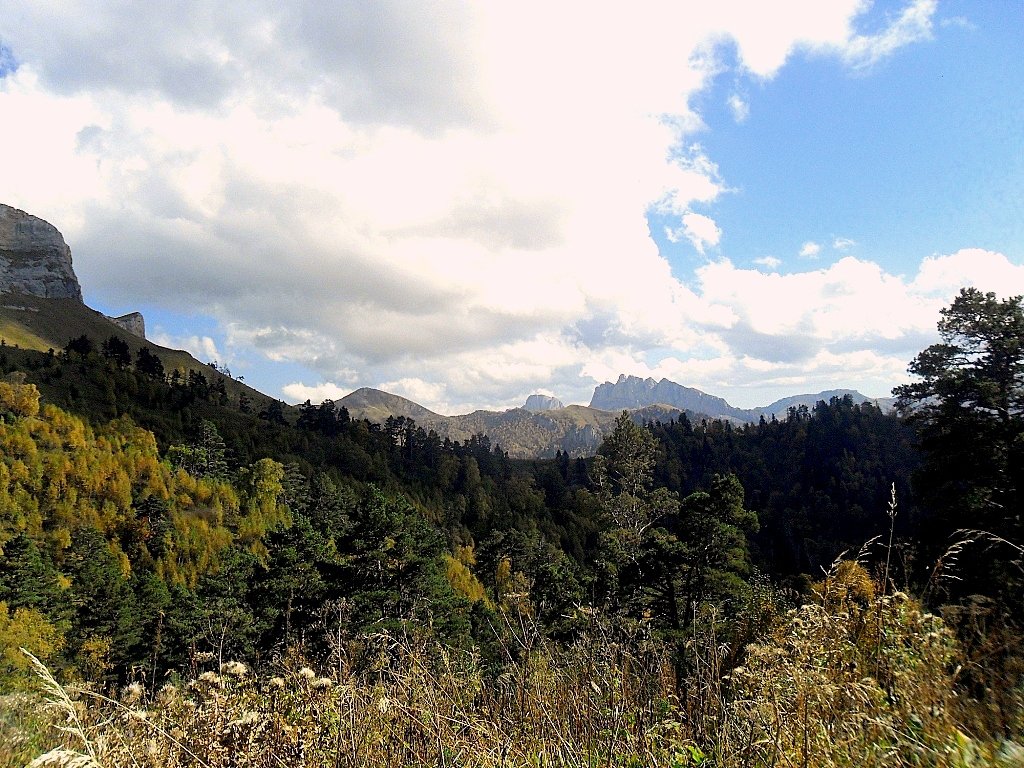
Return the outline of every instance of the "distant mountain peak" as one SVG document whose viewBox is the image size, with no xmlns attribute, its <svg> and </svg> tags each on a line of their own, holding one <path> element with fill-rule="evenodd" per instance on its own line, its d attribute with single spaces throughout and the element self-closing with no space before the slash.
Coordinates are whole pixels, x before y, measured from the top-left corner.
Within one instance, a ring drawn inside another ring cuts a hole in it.
<svg viewBox="0 0 1024 768">
<path fill-rule="evenodd" d="M 404 416 L 418 422 L 424 422 L 441 417 L 435 413 L 406 398 L 369 387 L 361 387 L 337 401 L 337 405 L 345 407 L 354 418 L 364 418 L 381 423 L 389 416 Z"/>
<path fill-rule="evenodd" d="M 621 373 L 615 384 L 606 382 L 596 387 L 590 404 L 592 408 L 607 411 L 634 410 L 653 405 L 664 405 L 693 412 L 742 420 L 746 420 L 748 415 L 745 411 L 735 408 L 723 399 L 705 393 L 699 390 L 681 385 L 664 378 L 659 381 L 649 377 L 645 379 Z"/>
<path fill-rule="evenodd" d="M 748 409 L 734 407 L 723 399 L 663 378 L 659 382 L 650 377 L 643 379 L 636 376 L 620 374 L 614 384 L 606 382 L 596 387 L 589 407 L 607 411 L 636 411 L 643 408 L 658 405 L 668 406 L 708 416 L 740 422 L 755 422 L 762 416 L 785 417 L 789 408 L 804 405 L 811 408 L 819 401 L 829 402 L 833 397 L 850 396 L 855 403 L 872 402 L 884 410 L 891 407 L 891 398 L 870 398 L 852 389 L 836 389 L 823 391 L 815 394 L 803 394 L 785 398 L 763 407 Z"/>
<path fill-rule="evenodd" d="M 558 410 L 564 408 L 564 404 L 558 399 L 552 396 L 540 394 L 532 394 L 527 398 L 524 409 L 533 413 L 554 410 Z"/>
</svg>

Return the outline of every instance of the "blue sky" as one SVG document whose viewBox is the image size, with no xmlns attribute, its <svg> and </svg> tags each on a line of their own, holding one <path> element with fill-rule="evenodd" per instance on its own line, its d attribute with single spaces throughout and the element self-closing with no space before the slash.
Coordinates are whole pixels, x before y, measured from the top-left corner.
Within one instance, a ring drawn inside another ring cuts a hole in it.
<svg viewBox="0 0 1024 768">
<path fill-rule="evenodd" d="M 967 283 L 1005 294 L 1024 293 L 1024 55 L 1024 3 L 941 0 L 654 3 L 628 10 L 590 7 L 587 14 L 543 3 L 369 2 L 332 10 L 315 1 L 134 9 L 99 0 L 48 6 L 16 0 L 0 21 L 0 199 L 54 223 L 71 245 L 87 304 L 112 314 L 142 310 L 152 339 L 222 363 L 262 390 L 290 401 L 334 399 L 361 385 L 384 388 L 444 413 L 517 406 L 535 391 L 586 404 L 595 385 L 622 373 L 671 379 L 752 407 L 798 392 L 849 386 L 878 397 L 906 379 L 906 362 L 934 337 L 938 311 Z"/>
<path fill-rule="evenodd" d="M 899 273 L 913 273 L 922 255 L 949 253 L 969 245 L 1019 256 L 1024 237 L 1024 102 L 1018 96 L 1024 86 L 1024 3 L 942 3 L 932 39 L 902 49 L 892 57 L 864 71 L 851 71 L 835 58 L 798 53 L 768 82 L 725 72 L 693 101 L 708 127 L 696 137 L 733 190 L 702 210 L 714 217 L 724 232 L 718 252 L 745 265 L 765 256 L 781 259 L 780 270 L 789 272 L 807 268 L 808 262 L 795 257 L 807 240 L 823 245 L 818 261 L 833 260 L 835 239 L 855 240 L 844 252 L 860 253 Z M 749 117 L 738 123 L 727 101 L 738 88 L 749 105 Z M 687 274 L 694 254 L 681 247 L 672 259 L 682 277 Z M 898 4 L 877 5 L 872 14 L 891 12 Z"/>
</svg>

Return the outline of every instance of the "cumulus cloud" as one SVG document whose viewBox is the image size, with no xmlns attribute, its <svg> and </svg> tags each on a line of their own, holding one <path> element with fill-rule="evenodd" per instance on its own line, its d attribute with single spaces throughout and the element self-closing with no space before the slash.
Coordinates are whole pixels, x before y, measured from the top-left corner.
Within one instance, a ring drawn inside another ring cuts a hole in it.
<svg viewBox="0 0 1024 768">
<path fill-rule="evenodd" d="M 714 247 L 718 245 L 722 234 L 714 219 L 705 215 L 692 212 L 685 212 L 682 217 L 683 226 L 677 230 L 673 230 L 668 233 L 670 240 L 677 242 L 683 237 L 690 241 L 700 254 L 704 254 L 707 246 Z"/>
<path fill-rule="evenodd" d="M 870 67 L 905 46 L 931 37 L 934 16 L 937 6 L 937 0 L 914 0 L 899 16 L 894 22 L 877 35 L 852 35 L 840 47 L 843 58 L 848 65 L 862 69 Z"/>
<path fill-rule="evenodd" d="M 283 386 L 282 391 L 287 401 L 294 403 L 302 403 L 308 401 L 314 404 L 319 404 L 327 400 L 338 400 L 351 393 L 351 387 L 345 387 L 329 382 L 324 382 L 314 385 L 306 385 L 299 382 L 293 382 Z"/>
<path fill-rule="evenodd" d="M 171 335 L 161 330 L 149 334 L 150 340 L 159 345 L 167 348 L 185 350 L 202 362 L 217 362 L 222 364 L 230 361 L 221 354 L 214 339 L 209 336 L 203 336 L 193 335 L 182 337 Z"/>
<path fill-rule="evenodd" d="M 208 339 L 166 339 L 206 359 L 248 356 L 303 365 L 319 380 L 288 384 L 289 398 L 384 383 L 437 409 L 519 403 L 541 383 L 567 401 L 587 401 L 592 376 L 649 363 L 647 349 L 669 350 L 697 374 L 723 378 L 761 363 L 755 339 L 802 332 L 817 340 L 826 321 L 852 321 L 851 301 L 797 315 L 792 305 L 773 326 L 756 294 L 726 294 L 716 278 L 724 272 L 798 306 L 799 275 L 766 285 L 736 268 L 708 265 L 697 283 L 674 271 L 650 239 L 647 215 L 656 211 L 699 250 L 718 247 L 723 234 L 713 217 L 692 211 L 729 193 L 728 182 L 695 138 L 704 125 L 690 103 L 725 66 L 719 52 L 729 46 L 745 76 L 771 77 L 796 49 L 814 50 L 863 67 L 926 35 L 934 6 L 916 1 L 891 24 L 870 35 L 855 32 L 864 5 L 858 0 L 776 6 L 735 0 L 700 7 L 674 2 L 629 14 L 613 7 L 559 8 L 546 3 L 354 2 L 329 11 L 312 0 L 285 3 L 141 5 L 128 15 L 118 4 L 91 0 L 60 6 L 15 0 L 0 19 L 0 199 L 54 222 L 70 241 L 87 300 L 209 315 L 223 324 L 225 350 Z M 947 265 L 935 264 L 923 281 L 942 282 Z M 736 96 L 737 119 L 747 106 Z"/>
<path fill-rule="evenodd" d="M 749 116 L 750 110 L 749 103 L 738 94 L 733 93 L 729 98 L 727 102 L 730 109 L 733 115 L 734 120 L 738 123 L 744 123 Z"/>
<path fill-rule="evenodd" d="M 806 241 L 802 246 L 799 252 L 800 257 L 810 258 L 812 259 L 817 258 L 821 251 L 821 245 L 813 241 Z"/>
<path fill-rule="evenodd" d="M 724 346 L 710 355 L 698 353 L 662 361 L 661 366 L 693 381 L 698 379 L 717 393 L 731 393 L 736 402 L 750 406 L 762 404 L 751 400 L 749 390 L 760 392 L 775 386 L 778 392 L 795 387 L 814 392 L 844 382 L 870 395 L 885 396 L 893 385 L 907 380 L 906 364 L 926 345 L 935 341 L 940 310 L 949 304 L 962 286 L 973 286 L 1006 296 L 1024 293 L 1024 266 L 1013 264 L 1004 254 L 969 248 L 949 255 L 925 258 L 916 274 L 908 277 L 889 274 L 878 264 L 848 256 L 826 268 L 783 275 L 739 268 L 723 260 L 698 269 L 700 301 L 735 318 L 724 328 L 708 323 L 707 328 Z"/>
</svg>

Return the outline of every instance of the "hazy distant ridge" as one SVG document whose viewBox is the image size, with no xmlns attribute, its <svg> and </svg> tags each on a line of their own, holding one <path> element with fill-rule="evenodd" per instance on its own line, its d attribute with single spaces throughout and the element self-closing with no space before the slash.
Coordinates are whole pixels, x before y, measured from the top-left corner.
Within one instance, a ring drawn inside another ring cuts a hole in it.
<svg viewBox="0 0 1024 768">
<path fill-rule="evenodd" d="M 615 418 L 626 409 L 637 423 L 678 419 L 683 413 L 694 423 L 704 419 L 724 419 L 735 423 L 756 422 L 762 417 L 785 418 L 789 408 L 804 405 L 811 409 L 818 401 L 849 395 L 857 402 L 875 402 L 885 409 L 887 401 L 875 401 L 853 390 L 839 389 L 784 398 L 764 407 L 749 409 L 737 409 L 723 399 L 665 379 L 659 381 L 623 375 L 615 383 L 607 382 L 596 387 L 590 406 L 563 406 L 555 397 L 532 395 L 524 407 L 500 411 L 478 410 L 466 415 L 442 416 L 402 397 L 370 388 L 362 388 L 341 399 L 338 404 L 347 408 L 352 416 L 382 423 L 390 416 L 411 418 L 420 426 L 452 440 L 464 441 L 476 434 L 486 434 L 494 446 L 500 446 L 513 458 L 541 458 L 554 456 L 559 450 L 574 456 L 592 455 L 613 426 Z"/>
<path fill-rule="evenodd" d="M 750 412 L 732 406 L 722 398 L 710 395 L 694 388 L 686 387 L 666 379 L 657 382 L 652 378 L 643 379 L 633 376 L 620 375 L 616 383 L 606 382 L 596 387 L 589 407 L 607 411 L 634 410 L 648 406 L 660 404 L 711 416 L 737 419 L 742 421 L 755 420 L 750 418 Z"/>
</svg>

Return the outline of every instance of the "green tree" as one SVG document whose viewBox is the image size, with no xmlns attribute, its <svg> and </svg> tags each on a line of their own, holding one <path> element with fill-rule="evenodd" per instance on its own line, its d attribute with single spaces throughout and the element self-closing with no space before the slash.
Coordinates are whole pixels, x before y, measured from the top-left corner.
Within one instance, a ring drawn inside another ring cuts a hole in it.
<svg viewBox="0 0 1024 768">
<path fill-rule="evenodd" d="M 0 601 L 6 602 L 11 611 L 23 607 L 41 610 L 52 618 L 64 616 L 64 598 L 57 571 L 49 560 L 44 559 L 35 543 L 26 534 L 19 534 L 4 544 L 0 561 Z"/>
<path fill-rule="evenodd" d="M 679 537 L 684 543 L 681 554 L 683 580 L 683 592 L 687 598 L 686 619 L 692 617 L 694 606 L 700 602 L 711 602 L 719 605 L 733 603 L 744 590 L 751 568 L 748 540 L 759 529 L 758 514 L 744 507 L 744 490 L 735 474 L 715 475 L 708 491 L 698 491 L 684 499 L 681 506 Z"/>
<path fill-rule="evenodd" d="M 140 347 L 137 353 L 136 362 L 136 368 L 139 373 L 162 381 L 164 377 L 164 367 L 160 358 L 145 347 Z"/>
<path fill-rule="evenodd" d="M 71 339 L 65 347 L 65 353 L 74 354 L 84 358 L 95 351 L 95 346 L 91 338 L 83 333 L 81 336 Z"/>
<path fill-rule="evenodd" d="M 102 534 L 94 528 L 84 527 L 74 532 L 71 545 L 64 566 L 71 583 L 69 590 L 72 614 L 71 630 L 68 634 L 70 648 L 78 657 L 78 661 L 85 671 L 93 674 L 108 672 L 111 665 L 121 666 L 127 661 L 131 650 L 139 641 L 139 628 L 134 595 L 120 563 Z"/>
<path fill-rule="evenodd" d="M 593 477 L 614 527 L 639 535 L 662 515 L 674 511 L 676 499 L 664 489 L 652 490 L 654 469 L 657 451 L 657 441 L 649 431 L 633 422 L 628 412 L 623 412 L 616 420 L 614 429 L 602 444 L 593 466 Z"/>
<path fill-rule="evenodd" d="M 227 479 L 228 467 L 226 457 L 226 446 L 215 424 L 207 420 L 203 420 L 197 437 L 191 444 L 173 445 L 167 450 L 167 457 L 171 464 L 197 477 L 219 480 Z"/>
<path fill-rule="evenodd" d="M 899 409 L 917 429 L 927 459 L 916 483 L 935 518 L 926 521 L 925 532 L 938 547 L 944 538 L 961 528 L 981 529 L 1019 543 L 1022 532 L 1020 489 L 1024 474 L 1024 312 L 1021 295 L 1000 300 L 993 294 L 965 287 L 949 307 L 942 310 L 938 328 L 941 341 L 926 348 L 908 366 L 917 381 L 895 388 Z"/>
<path fill-rule="evenodd" d="M 658 444 L 650 431 L 634 423 L 626 411 L 617 418 L 613 432 L 605 439 L 592 466 L 593 484 L 605 517 L 605 526 L 599 537 L 598 578 L 600 589 L 613 606 L 631 612 L 639 612 L 645 609 L 643 594 L 649 583 L 649 573 L 641 563 L 644 552 L 650 548 L 651 527 L 679 510 L 677 497 L 664 488 L 653 489 L 653 472 Z"/>
<path fill-rule="evenodd" d="M 120 368 L 127 368 L 131 363 L 131 352 L 129 346 L 123 339 L 112 335 L 103 342 L 101 349 L 101 354 Z"/>
</svg>

